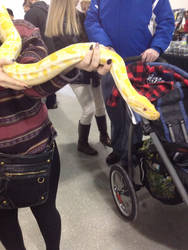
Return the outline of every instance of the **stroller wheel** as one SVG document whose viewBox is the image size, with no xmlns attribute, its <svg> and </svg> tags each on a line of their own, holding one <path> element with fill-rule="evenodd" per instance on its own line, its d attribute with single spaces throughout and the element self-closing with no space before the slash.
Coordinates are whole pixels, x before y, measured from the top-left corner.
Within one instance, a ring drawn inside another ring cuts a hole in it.
<svg viewBox="0 0 188 250">
<path fill-rule="evenodd" d="M 136 219 L 137 215 L 138 208 L 138 204 L 135 190 L 131 181 L 127 173 L 124 169 L 124 168 L 117 164 L 112 166 L 111 165 L 110 176 L 110 185 L 113 197 L 113 198 L 118 209 L 122 216 L 128 220 L 132 221 Z"/>
</svg>

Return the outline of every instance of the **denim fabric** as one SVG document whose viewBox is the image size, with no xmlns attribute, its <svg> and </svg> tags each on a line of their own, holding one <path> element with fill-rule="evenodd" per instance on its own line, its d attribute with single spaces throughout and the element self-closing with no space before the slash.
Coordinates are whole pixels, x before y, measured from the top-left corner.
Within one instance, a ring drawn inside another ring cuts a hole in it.
<svg viewBox="0 0 188 250">
<path fill-rule="evenodd" d="M 102 87 L 103 95 L 108 115 L 111 122 L 111 140 L 113 151 L 117 154 L 121 156 L 121 160 L 126 161 L 127 159 L 127 150 L 129 129 L 131 121 L 130 120 L 129 115 L 126 108 L 126 104 L 123 98 L 122 99 L 121 95 L 117 101 L 117 106 L 113 107 L 111 107 L 107 105 L 107 101 L 110 96 L 112 92 L 112 89 L 115 83 L 114 82 L 112 77 L 110 73 L 102 77 Z M 134 131 L 133 141 L 133 145 L 134 144 L 141 142 L 142 136 L 140 125 L 137 125 Z"/>
</svg>

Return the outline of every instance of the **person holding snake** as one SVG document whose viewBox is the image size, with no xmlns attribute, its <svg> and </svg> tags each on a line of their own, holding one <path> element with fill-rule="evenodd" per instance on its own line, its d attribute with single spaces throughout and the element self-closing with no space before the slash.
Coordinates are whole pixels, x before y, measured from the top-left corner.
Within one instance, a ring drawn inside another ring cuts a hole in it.
<svg viewBox="0 0 188 250">
<path fill-rule="evenodd" d="M 3 190 L 3 183 L 12 176 L 11 180 L 22 175 L 14 172 L 14 168 L 19 167 L 24 164 L 31 169 L 41 166 L 35 166 L 39 159 L 50 164 L 49 185 L 48 197 L 41 196 L 41 200 L 46 200 L 39 205 L 31 205 L 30 208 L 38 224 L 46 245 L 46 250 L 60 250 L 61 221 L 60 216 L 56 207 L 56 196 L 59 177 L 60 166 L 58 150 L 55 142 L 56 132 L 48 116 L 47 109 L 41 98 L 58 90 L 67 84 L 75 81 L 78 76 L 78 70 L 96 71 L 102 75 L 107 73 L 110 69 L 112 65 L 105 63 L 100 65 L 100 49 L 98 45 L 90 47 L 84 58 L 73 66 L 68 67 L 65 71 L 43 84 L 36 86 L 29 86 L 26 82 L 12 78 L 5 72 L 5 68 L 11 66 L 15 63 L 15 59 L 6 58 L 7 46 L 6 39 L 11 34 L 11 40 L 15 34 L 17 43 L 21 42 L 20 38 L 17 34 L 17 30 L 22 38 L 22 48 L 16 60 L 18 62 L 23 65 L 31 63 L 36 63 L 47 56 L 47 52 L 39 33 L 38 29 L 28 22 L 23 20 L 15 20 L 13 26 L 9 16 L 5 8 L 0 7 L 0 31 L 2 43 L 0 50 L 0 149 L 0 239 L 6 250 L 26 250 L 18 218 L 18 212 L 19 208 L 10 201 L 3 198 L 5 194 Z M 32 196 L 34 184 L 26 185 L 19 191 L 19 195 L 15 198 L 25 198 L 20 196 L 24 189 L 31 192 L 24 194 L 28 199 Z M 11 174 L 5 171 L 5 167 L 11 168 L 14 173 Z M 16 46 L 15 40 L 9 50 L 15 45 L 13 52 L 8 56 L 12 56 Z M 12 191 L 13 195 L 18 190 L 16 185 Z M 52 148 L 54 154 L 50 153 L 50 159 L 46 159 L 46 155 L 49 156 L 48 152 L 52 152 Z M 44 178 L 38 178 L 37 181 L 42 184 Z M 75 69 L 73 73 L 70 72 L 74 66 Z M 30 178 L 33 174 L 32 170 L 29 174 Z M 5 26 L 8 31 L 5 31 Z"/>
</svg>

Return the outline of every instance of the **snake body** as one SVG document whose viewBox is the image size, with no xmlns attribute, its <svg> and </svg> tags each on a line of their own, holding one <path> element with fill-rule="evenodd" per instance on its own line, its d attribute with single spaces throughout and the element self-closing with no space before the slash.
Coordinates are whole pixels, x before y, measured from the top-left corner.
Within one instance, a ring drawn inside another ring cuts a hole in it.
<svg viewBox="0 0 188 250">
<path fill-rule="evenodd" d="M 40 84 L 45 82 L 51 79 L 68 68 L 74 65 L 79 62 L 84 58 L 90 47 L 93 43 L 77 43 L 57 51 L 49 55 L 43 59 L 36 63 L 28 64 L 20 64 L 15 62 L 12 64 L 3 66 L 3 71 L 7 73 L 11 77 L 25 82 L 28 86 L 32 86 Z M 136 112 L 140 115 L 150 120 L 155 120 L 159 118 L 160 114 L 155 108 L 153 104 L 144 96 L 140 95 L 134 88 L 128 78 L 125 64 L 122 58 L 116 53 L 105 48 L 104 46 L 100 45 L 100 63 L 103 64 L 109 59 L 112 58 L 112 66 L 110 71 L 117 87 L 120 93 L 128 105 Z M 2 45 L 0 48 L 0 58 L 16 59 L 20 52 L 21 48 L 21 39 L 8 14 L 5 7 L 0 4 L 0 40 L 2 41 Z"/>
</svg>

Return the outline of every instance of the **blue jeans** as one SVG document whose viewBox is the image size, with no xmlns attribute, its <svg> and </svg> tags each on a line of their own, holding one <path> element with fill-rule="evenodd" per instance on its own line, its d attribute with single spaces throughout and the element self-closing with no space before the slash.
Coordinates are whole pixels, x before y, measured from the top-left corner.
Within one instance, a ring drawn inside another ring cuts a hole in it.
<svg viewBox="0 0 188 250">
<path fill-rule="evenodd" d="M 113 152 L 119 155 L 122 161 L 127 161 L 128 142 L 129 126 L 130 128 L 131 121 L 129 117 L 124 99 L 120 96 L 117 99 L 117 105 L 114 107 L 110 107 L 107 103 L 108 100 L 111 95 L 112 91 L 113 88 L 115 84 L 113 79 L 110 73 L 102 77 L 102 86 L 103 96 L 106 108 L 107 113 L 111 122 L 111 140 Z M 142 138 L 142 132 L 140 126 L 141 125 L 137 125 L 134 131 L 133 140 L 133 144 L 136 144 L 141 142 Z"/>
</svg>

